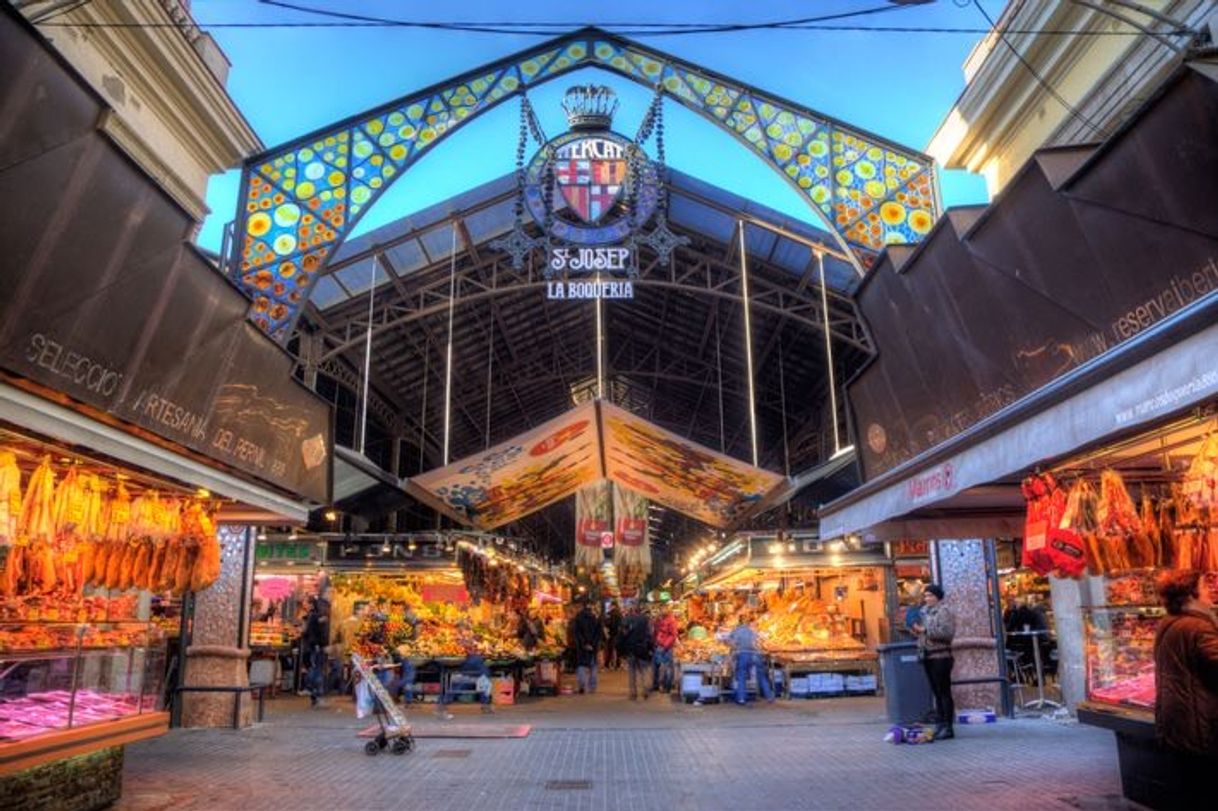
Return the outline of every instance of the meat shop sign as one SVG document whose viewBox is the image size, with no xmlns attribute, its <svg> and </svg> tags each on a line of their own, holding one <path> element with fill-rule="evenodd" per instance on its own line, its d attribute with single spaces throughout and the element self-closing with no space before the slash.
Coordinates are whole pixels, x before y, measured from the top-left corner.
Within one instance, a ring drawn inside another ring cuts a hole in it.
<svg viewBox="0 0 1218 811">
<path fill-rule="evenodd" d="M 609 130 L 617 102 L 612 89 L 588 86 L 568 89 L 563 105 L 572 130 L 542 145 L 525 170 L 522 190 L 523 202 L 549 243 L 544 274 L 547 299 L 632 299 L 638 270 L 637 249 L 632 241 L 636 228 L 653 216 L 659 201 L 659 170 L 637 143 Z"/>
</svg>

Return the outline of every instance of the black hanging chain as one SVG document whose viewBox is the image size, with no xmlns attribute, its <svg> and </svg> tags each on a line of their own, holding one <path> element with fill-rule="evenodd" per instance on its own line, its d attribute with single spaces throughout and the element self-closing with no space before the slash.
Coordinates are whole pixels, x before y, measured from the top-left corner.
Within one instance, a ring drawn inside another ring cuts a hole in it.
<svg viewBox="0 0 1218 811">
<path fill-rule="evenodd" d="M 516 196 L 514 209 L 516 226 L 521 227 L 523 223 L 524 204 L 525 168 L 524 162 L 529 126 L 529 113 L 531 106 L 526 95 L 522 95 L 520 108 L 518 141 L 515 154 L 516 166 Z"/>
<path fill-rule="evenodd" d="M 656 140 L 656 166 L 658 193 L 657 210 L 666 221 L 667 209 L 667 191 L 665 182 L 666 164 L 665 139 L 665 130 L 662 98 L 657 84 L 657 93 L 654 101 L 655 111 L 654 121 Z"/>
<path fill-rule="evenodd" d="M 514 202 L 514 227 L 506 236 L 493 240 L 490 244 L 493 249 L 506 251 L 511 257 L 513 268 L 520 269 L 524 264 L 526 259 L 531 259 L 531 252 L 541 241 L 529 236 L 524 227 L 526 166 L 525 161 L 527 142 L 530 136 L 537 140 L 539 144 L 544 145 L 544 135 L 527 95 L 521 94 L 518 138 L 515 158 L 516 162 L 515 178 L 516 182 L 516 194 Z"/>
<path fill-rule="evenodd" d="M 543 230 L 544 236 L 548 239 L 554 223 L 554 189 L 556 184 L 553 160 L 548 160 L 543 171 L 542 186 L 543 205 L 545 212 L 545 220 Z"/>
<path fill-rule="evenodd" d="M 544 144 L 548 141 L 537 117 L 534 109 L 526 96 L 522 96 L 522 115 L 526 118 L 530 133 L 533 138 L 539 146 Z"/>
</svg>

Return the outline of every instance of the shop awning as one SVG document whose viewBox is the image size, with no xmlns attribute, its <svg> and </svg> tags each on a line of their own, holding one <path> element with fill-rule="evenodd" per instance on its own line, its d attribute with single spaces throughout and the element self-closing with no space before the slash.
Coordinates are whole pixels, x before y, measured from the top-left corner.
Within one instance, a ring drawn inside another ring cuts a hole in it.
<svg viewBox="0 0 1218 811">
<path fill-rule="evenodd" d="M 218 496 L 237 500 L 243 507 L 226 505 L 220 514 L 223 521 L 245 523 L 306 523 L 310 506 L 285 496 L 279 492 L 211 467 L 188 456 L 172 452 L 159 445 L 4 383 L 0 383 L 0 422 L 6 422 L 43 436 L 86 448 L 121 462 L 193 487 L 203 487 Z"/>
<path fill-rule="evenodd" d="M 725 528 L 757 512 L 786 481 L 784 477 L 708 449 L 661 428 L 621 408 L 599 401 L 589 402 L 491 449 L 413 478 L 405 484 L 408 493 L 463 524 L 490 531 L 570 496 L 589 483 L 608 479 L 655 502 L 717 528 Z"/>
<path fill-rule="evenodd" d="M 293 377 L 294 359 L 247 321 L 248 300 L 188 240 L 196 223 L 98 127 L 108 105 L 14 14 L 0 14 L 0 108 L 6 112 L 0 142 L 0 377 L 42 395 L 42 403 L 66 406 L 103 425 L 160 446 L 155 456 L 181 455 L 178 468 L 212 468 L 209 477 L 246 480 L 252 491 L 283 493 L 285 516 L 330 500 L 331 406 Z M 188 482 L 203 484 L 203 471 Z"/>
<path fill-rule="evenodd" d="M 858 291 L 858 305 L 877 346 L 877 357 L 846 387 L 865 480 L 873 480 L 1139 336 L 1218 289 L 1218 114 L 1218 59 L 1188 62 L 1127 125 L 1102 144 L 1038 151 L 987 209 L 951 210 L 917 248 L 893 247 L 877 263 Z"/>
<path fill-rule="evenodd" d="M 1135 117 L 1103 144 L 1041 150 L 990 206 L 949 212 L 918 248 L 893 247 L 883 255 L 861 287 L 857 299 L 879 349 L 876 357 L 847 387 L 865 484 L 822 509 L 821 530 L 825 538 L 860 532 L 866 537 L 971 537 L 1020 533 L 1018 480 L 1037 466 L 1168 417 L 1218 394 L 1218 205 L 1218 62 L 1211 58 L 1185 63 Z"/>
<path fill-rule="evenodd" d="M 1017 482 L 1036 467 L 1122 435 L 1133 433 L 1218 396 L 1218 295 L 1213 295 L 1153 328 L 1145 334 L 1029 396 L 961 434 L 825 506 L 821 513 L 821 537 L 830 538 L 858 533 L 870 542 L 906 537 L 938 538 L 1021 535 L 1023 505 Z"/>
</svg>

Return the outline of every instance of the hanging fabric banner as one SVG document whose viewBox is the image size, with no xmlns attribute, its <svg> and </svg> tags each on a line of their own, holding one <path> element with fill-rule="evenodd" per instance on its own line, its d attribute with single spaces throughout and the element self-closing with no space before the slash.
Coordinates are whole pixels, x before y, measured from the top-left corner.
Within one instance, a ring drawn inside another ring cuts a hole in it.
<svg viewBox="0 0 1218 811">
<path fill-rule="evenodd" d="M 580 487 L 601 478 L 596 418 L 593 404 L 589 403 L 546 422 L 517 437 L 482 452 L 412 478 L 406 485 L 407 492 L 460 522 L 482 530 L 490 530 L 511 522 L 571 495 Z"/>
<path fill-rule="evenodd" d="M 613 485 L 614 531 L 616 544 L 614 559 L 622 586 L 630 587 L 640 585 L 651 572 L 651 562 L 648 526 L 648 502 L 646 498 L 617 485 Z"/>
<path fill-rule="evenodd" d="M 603 559 L 602 546 L 603 535 L 612 538 L 612 511 L 613 505 L 608 482 L 602 481 L 579 490 L 576 494 L 576 512 L 575 529 L 576 533 L 575 556 L 575 565 L 598 569 Z"/>
<path fill-rule="evenodd" d="M 609 478 L 621 486 L 646 495 L 650 499 L 721 530 L 746 515 L 784 482 L 784 477 L 706 448 L 609 403 L 601 403 L 606 470 Z"/>
</svg>

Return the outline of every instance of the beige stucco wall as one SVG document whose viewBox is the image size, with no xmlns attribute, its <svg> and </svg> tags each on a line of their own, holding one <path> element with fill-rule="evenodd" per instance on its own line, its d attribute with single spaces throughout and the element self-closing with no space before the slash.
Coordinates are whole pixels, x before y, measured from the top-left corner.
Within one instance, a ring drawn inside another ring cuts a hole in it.
<svg viewBox="0 0 1218 811">
<path fill-rule="evenodd" d="M 46 20 L 56 25 L 39 25 L 39 30 L 113 109 L 99 125 L 200 222 L 206 214 L 205 196 L 209 176 L 238 164 L 245 157 L 260 149 L 262 145 L 225 90 L 228 63 L 213 39 L 195 26 L 183 0 L 123 0 L 123 2 L 94 2 Z M 22 12 L 33 21 L 52 11 L 55 3 L 45 0 L 21 5 Z M 178 27 L 104 27 L 96 24 L 135 22 L 178 23 Z M 65 23 L 88 23 L 98 27 L 61 25 Z"/>
</svg>

